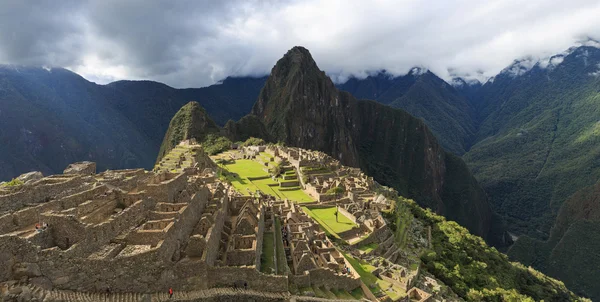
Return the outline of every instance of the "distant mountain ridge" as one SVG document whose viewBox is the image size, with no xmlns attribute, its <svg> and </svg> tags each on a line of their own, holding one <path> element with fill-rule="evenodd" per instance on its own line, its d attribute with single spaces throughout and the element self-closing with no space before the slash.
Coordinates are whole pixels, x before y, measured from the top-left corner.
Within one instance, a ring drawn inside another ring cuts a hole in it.
<svg viewBox="0 0 600 302">
<path fill-rule="evenodd" d="M 3 145 L 0 149 L 0 181 L 7 180 L 29 171 L 38 170 L 47 175 L 61 172 L 68 164 L 76 161 L 89 160 L 97 162 L 99 170 L 138 167 L 151 168 L 153 164 L 171 117 L 187 102 L 197 100 L 222 126 L 230 119 L 237 120 L 249 112 L 266 78 L 227 78 L 220 84 L 198 89 L 176 89 L 161 83 L 149 81 L 120 81 L 104 85 L 97 85 L 66 69 L 0 65 L 0 137 Z"/>
<path fill-rule="evenodd" d="M 422 118 L 445 149 L 459 155 L 464 154 L 471 144 L 470 138 L 475 134 L 475 112 L 474 108 L 467 98 L 459 91 L 426 69 L 415 67 L 408 74 L 401 76 L 392 76 L 384 71 L 360 80 L 351 77 L 347 82 L 336 86 L 341 90 L 349 92 L 358 99 L 371 99 L 395 108 L 400 108 L 419 118 Z"/>
</svg>

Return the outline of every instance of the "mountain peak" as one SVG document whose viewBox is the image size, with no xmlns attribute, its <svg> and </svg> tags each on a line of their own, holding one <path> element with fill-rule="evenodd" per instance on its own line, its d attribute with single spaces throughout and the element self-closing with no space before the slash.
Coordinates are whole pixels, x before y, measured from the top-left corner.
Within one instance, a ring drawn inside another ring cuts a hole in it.
<svg viewBox="0 0 600 302">
<path fill-rule="evenodd" d="M 292 75 L 297 72 L 305 73 L 320 72 L 320 71 L 309 50 L 301 46 L 296 46 L 291 49 L 279 60 L 277 62 L 273 69 L 271 74 L 276 77 L 283 76 Z"/>
<path fill-rule="evenodd" d="M 192 101 L 183 106 L 175 115 L 170 122 L 169 127 L 162 142 L 157 160 L 158 163 L 162 158 L 164 156 L 180 142 L 189 139 L 195 139 L 199 142 L 202 142 L 208 134 L 218 132 L 219 128 L 212 119 L 211 119 L 206 111 L 198 102 Z"/>
</svg>

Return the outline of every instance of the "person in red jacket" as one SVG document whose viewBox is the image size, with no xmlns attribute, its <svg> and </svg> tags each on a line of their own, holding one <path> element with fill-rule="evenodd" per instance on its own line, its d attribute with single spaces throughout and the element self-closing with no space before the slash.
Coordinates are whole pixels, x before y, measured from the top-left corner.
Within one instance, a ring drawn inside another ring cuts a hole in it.
<svg viewBox="0 0 600 302">
<path fill-rule="evenodd" d="M 168 293 L 169 291 L 169 298 L 172 298 L 173 294 L 173 289 L 171 288 L 170 287 Z"/>
</svg>

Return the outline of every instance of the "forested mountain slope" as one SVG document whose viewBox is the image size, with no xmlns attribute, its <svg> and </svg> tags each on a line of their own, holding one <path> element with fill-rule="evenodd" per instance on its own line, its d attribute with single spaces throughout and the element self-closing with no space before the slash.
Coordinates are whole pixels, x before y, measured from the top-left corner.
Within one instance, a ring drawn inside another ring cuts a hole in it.
<svg viewBox="0 0 600 302">
<path fill-rule="evenodd" d="M 0 136 L 2 143 L 0 150 L 0 180 L 7 180 L 29 171 L 38 170 L 46 174 L 59 173 L 71 162 L 89 160 L 97 162 L 99 170 L 138 167 L 151 168 L 153 164 L 171 117 L 185 104 L 192 100 L 199 101 L 221 126 L 229 119 L 238 119 L 249 112 L 266 78 L 227 78 L 220 84 L 198 89 L 176 89 L 160 83 L 149 81 L 120 81 L 105 85 L 97 85 L 68 70 L 60 68 L 40 68 L 5 65 L 0 67 Z"/>
<path fill-rule="evenodd" d="M 477 133 L 476 143 L 464 157 L 476 177 L 481 181 L 498 212 L 508 220 L 510 226 L 515 232 L 528 234 L 540 238 L 547 238 L 557 212 L 564 200 L 578 189 L 596 182 L 600 176 L 600 76 L 600 48 L 582 46 L 563 57 L 555 57 L 548 66 L 543 67 L 538 63 L 528 70 L 517 64 L 509 68 L 484 85 L 479 92 L 478 109 L 482 122 Z M 518 74 L 513 73 L 515 69 L 519 70 Z"/>
<path fill-rule="evenodd" d="M 381 72 L 363 79 L 352 78 L 337 87 L 341 90 L 349 92 L 358 99 L 371 99 L 395 108 L 402 108 L 412 115 L 422 119 L 432 131 L 444 149 L 459 155 L 463 155 L 470 145 L 470 140 L 475 131 L 474 117 L 475 113 L 474 108 L 460 92 L 428 70 L 414 67 L 407 75 L 393 77 L 385 72 Z"/>
</svg>

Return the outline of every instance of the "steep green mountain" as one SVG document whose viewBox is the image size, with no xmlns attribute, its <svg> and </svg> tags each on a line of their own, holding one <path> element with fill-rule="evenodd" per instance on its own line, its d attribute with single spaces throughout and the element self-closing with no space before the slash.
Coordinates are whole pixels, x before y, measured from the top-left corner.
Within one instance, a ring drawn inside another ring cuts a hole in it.
<svg viewBox="0 0 600 302">
<path fill-rule="evenodd" d="M 546 241 L 542 241 L 525 236 L 521 238 L 509 249 L 508 254 L 511 258 L 517 259 L 527 265 L 532 265 L 565 282 L 568 287 L 581 294 L 596 299 L 600 296 L 600 289 L 597 285 L 600 278 L 600 255 L 598 251 L 600 247 L 600 181 L 594 185 L 582 188 L 565 201 L 559 212 L 554 226 L 551 231 L 550 238 Z"/>
<path fill-rule="evenodd" d="M 423 121 L 413 117 L 405 111 L 391 108 L 373 101 L 357 101 L 350 93 L 338 91 L 330 79 L 319 69 L 308 51 L 301 47 L 293 47 L 274 67 L 252 110 L 264 123 L 272 138 L 290 145 L 316 150 L 320 150 L 332 155 L 346 165 L 359 167 L 378 181 L 398 189 L 401 194 L 414 198 L 424 205 L 469 228 L 473 233 L 486 237 L 493 242 L 499 243 L 502 239 L 490 237 L 490 226 L 495 221 L 489 207 L 485 193 L 460 158 L 444 151 Z"/>
<path fill-rule="evenodd" d="M 160 83 L 148 81 L 120 81 L 105 85 L 97 85 L 68 70 L 57 68 L 48 69 L 6 65 L 0 67 L 0 137 L 2 141 L 0 148 L 0 180 L 8 180 L 22 173 L 38 170 L 46 174 L 60 173 L 68 164 L 76 161 L 89 160 L 96 161 L 99 170 L 136 167 L 152 168 L 170 119 L 182 106 L 190 101 L 198 101 L 222 126 L 228 119 L 239 119 L 249 112 L 266 78 L 228 78 L 219 84 L 197 89 L 176 89 Z"/>
<path fill-rule="evenodd" d="M 7 180 L 27 171 L 38 170 L 46 174 L 59 173 L 71 162 L 89 160 L 97 162 L 100 170 L 112 167 L 131 168 L 141 166 L 146 166 L 154 160 L 150 151 L 153 147 L 146 138 L 128 119 L 113 108 L 104 103 L 102 88 L 65 69 L 46 69 L 11 66 L 1 66 L 0 71 L 0 166 L 0 179 Z"/>
<path fill-rule="evenodd" d="M 600 69 L 600 48 L 582 46 L 565 55 L 552 58 L 548 66 L 543 66 L 539 63 L 529 69 L 525 62 L 517 62 L 483 86 L 478 93 L 477 107 L 482 122 L 476 135 L 476 143 L 463 158 L 491 197 L 494 208 L 508 221 L 509 226 L 516 234 L 526 234 L 539 238 L 547 238 L 555 217 L 564 200 L 578 189 L 595 183 L 600 177 L 600 143 L 599 130 L 600 78 L 597 74 Z"/>
<path fill-rule="evenodd" d="M 481 124 L 475 138 L 477 142 L 463 157 L 490 197 L 492 208 L 504 218 L 510 231 L 520 236 L 508 253 L 512 258 L 560 279 L 577 292 L 595 299 L 600 298 L 598 285 L 600 258 L 597 254 L 597 244 L 600 234 L 597 216 L 598 205 L 594 195 L 598 187 L 592 187 L 600 178 L 600 49 L 588 45 L 570 49 L 567 53 L 555 56 L 546 62 L 517 61 L 480 88 L 474 101 Z"/>
<path fill-rule="evenodd" d="M 198 101 L 217 124 L 223 125 L 230 119 L 237 120 L 246 115 L 251 109 L 260 90 L 266 81 L 266 77 L 256 78 L 245 77 L 241 78 L 227 78 L 222 83 L 202 88 L 175 89 L 164 84 L 150 81 L 119 81 L 106 85 L 106 90 L 110 93 L 106 99 L 110 104 L 126 116 L 158 146 L 161 142 L 162 136 L 166 131 L 171 117 L 184 105 L 191 101 Z"/>
<path fill-rule="evenodd" d="M 475 113 L 474 109 L 465 96 L 450 85 L 429 71 L 419 68 L 413 68 L 407 75 L 394 77 L 384 72 L 379 73 L 360 80 L 353 78 L 338 86 L 339 89 L 349 92 L 355 97 L 361 99 L 371 99 L 395 108 L 402 108 L 412 115 L 421 118 L 431 130 L 444 149 L 459 155 L 463 155 L 470 145 L 470 140 L 475 132 L 475 125 L 474 121 Z"/>
<path fill-rule="evenodd" d="M 259 118 L 253 115 L 246 115 L 238 121 L 229 120 L 223 128 L 224 134 L 229 139 L 234 142 L 245 141 L 251 137 L 262 138 L 266 141 L 273 141 L 265 126 Z"/>
<path fill-rule="evenodd" d="M 432 248 L 421 254 L 422 268 L 451 287 L 454 292 L 468 301 L 584 301 L 566 288 L 564 284 L 518 262 L 510 262 L 507 256 L 490 247 L 479 237 L 472 235 L 463 227 L 452 221 L 447 221 L 442 217 L 420 207 L 412 201 L 400 197 L 397 202 L 396 214 L 406 208 L 425 225 L 431 227 Z M 397 232 L 403 229 L 402 221 L 410 216 L 397 217 L 398 222 L 395 226 Z"/>
<path fill-rule="evenodd" d="M 165 134 L 163 141 L 160 147 L 158 156 L 156 162 L 158 162 L 176 146 L 183 140 L 195 139 L 199 142 L 203 142 L 209 134 L 217 134 L 220 130 L 216 124 L 208 115 L 205 109 L 200 106 L 198 102 L 190 102 L 182 107 L 174 116 L 170 121 L 168 129 Z"/>
</svg>

